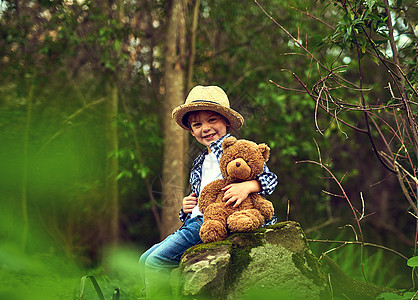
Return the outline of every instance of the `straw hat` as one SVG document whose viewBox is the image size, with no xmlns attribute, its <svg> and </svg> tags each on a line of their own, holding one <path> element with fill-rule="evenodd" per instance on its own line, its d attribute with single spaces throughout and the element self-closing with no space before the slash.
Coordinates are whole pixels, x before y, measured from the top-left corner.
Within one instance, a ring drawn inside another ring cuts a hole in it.
<svg viewBox="0 0 418 300">
<path fill-rule="evenodd" d="M 230 123 L 232 130 L 237 130 L 244 124 L 244 118 L 239 113 L 230 108 L 230 104 L 226 94 L 219 86 L 195 86 L 189 93 L 185 101 L 185 103 L 173 109 L 172 114 L 173 119 L 184 129 L 189 130 L 188 126 L 187 113 L 194 111 L 207 110 L 216 112 L 224 116 Z"/>
</svg>

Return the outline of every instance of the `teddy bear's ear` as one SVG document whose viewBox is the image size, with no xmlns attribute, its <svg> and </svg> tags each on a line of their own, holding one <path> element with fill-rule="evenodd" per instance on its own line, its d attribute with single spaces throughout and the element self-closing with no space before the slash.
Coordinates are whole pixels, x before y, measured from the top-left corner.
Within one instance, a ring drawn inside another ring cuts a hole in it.
<svg viewBox="0 0 418 300">
<path fill-rule="evenodd" d="M 265 144 L 260 144 L 257 146 L 259 150 L 262 154 L 263 157 L 266 163 L 268 161 L 270 153 L 270 148 Z"/>
<path fill-rule="evenodd" d="M 233 145 L 237 142 L 237 139 L 236 138 L 231 136 L 232 137 L 229 137 L 224 140 L 222 145 L 223 149 L 224 150 Z"/>
</svg>

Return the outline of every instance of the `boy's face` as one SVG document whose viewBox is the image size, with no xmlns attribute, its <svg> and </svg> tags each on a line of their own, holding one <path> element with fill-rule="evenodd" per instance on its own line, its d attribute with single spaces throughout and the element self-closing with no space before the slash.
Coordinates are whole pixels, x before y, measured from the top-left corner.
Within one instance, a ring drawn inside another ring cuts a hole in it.
<svg viewBox="0 0 418 300">
<path fill-rule="evenodd" d="M 189 129 L 191 133 L 196 139 L 200 143 L 206 146 L 210 150 L 208 146 L 214 141 L 215 141 L 227 134 L 227 128 L 230 126 L 228 121 L 221 115 L 215 112 L 211 111 L 207 111 L 199 111 L 192 113 L 189 117 Z"/>
</svg>

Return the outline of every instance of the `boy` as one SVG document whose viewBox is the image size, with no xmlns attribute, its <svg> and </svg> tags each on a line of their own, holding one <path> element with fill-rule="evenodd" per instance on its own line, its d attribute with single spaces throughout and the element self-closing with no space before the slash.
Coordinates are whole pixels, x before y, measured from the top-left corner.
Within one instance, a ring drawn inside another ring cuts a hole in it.
<svg viewBox="0 0 418 300">
<path fill-rule="evenodd" d="M 183 253 L 189 248 L 202 242 L 199 236 L 200 228 L 203 222 L 203 216 L 198 207 L 198 196 L 205 185 L 217 179 L 221 179 L 222 175 L 219 166 L 219 160 L 222 153 L 222 141 L 229 136 L 229 131 L 239 129 L 244 123 L 243 117 L 237 112 L 230 108 L 228 97 L 220 87 L 214 86 L 196 86 L 190 92 L 186 99 L 185 104 L 179 106 L 173 110 L 172 115 L 177 124 L 190 132 L 197 141 L 206 147 L 202 154 L 197 157 L 192 166 L 190 178 L 191 194 L 183 199 L 179 217 L 183 224 L 181 228 L 161 242 L 153 246 L 142 255 L 139 261 L 142 278 L 145 278 L 146 298 L 152 298 L 159 295 L 170 295 L 170 288 L 169 281 L 171 270 L 177 267 Z M 239 206 L 241 202 L 247 198 L 248 194 L 255 192 L 264 195 L 270 195 L 274 190 L 277 184 L 277 176 L 265 166 L 264 172 L 255 180 L 232 184 L 227 186 L 223 189 L 225 192 L 224 197 L 225 205 Z"/>
</svg>

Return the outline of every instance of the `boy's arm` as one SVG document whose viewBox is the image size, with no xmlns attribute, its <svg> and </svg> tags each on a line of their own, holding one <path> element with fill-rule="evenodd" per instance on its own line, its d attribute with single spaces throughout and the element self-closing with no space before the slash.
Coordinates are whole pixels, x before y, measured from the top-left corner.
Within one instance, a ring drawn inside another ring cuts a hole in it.
<svg viewBox="0 0 418 300">
<path fill-rule="evenodd" d="M 194 197 L 199 193 L 198 191 L 198 187 L 200 187 L 200 178 L 197 171 L 196 170 L 199 158 L 201 160 L 200 156 L 195 159 L 195 160 L 192 165 L 192 169 L 190 172 L 190 176 L 189 180 L 191 191 L 191 195 L 194 195 Z M 190 213 L 186 207 L 186 209 L 182 206 L 179 213 L 179 217 L 180 221 L 184 223 L 186 219 Z M 184 198 L 182 204 L 184 205 Z"/>
<path fill-rule="evenodd" d="M 247 198 L 250 193 L 258 193 L 263 196 L 272 194 L 274 190 L 278 183 L 277 176 L 269 170 L 265 163 L 263 173 L 257 176 L 255 180 L 247 181 L 239 183 L 231 184 L 227 186 L 223 189 L 225 192 L 223 200 L 226 201 L 227 206 L 235 203 L 233 207 L 237 207 L 243 201 Z"/>
<path fill-rule="evenodd" d="M 192 192 L 189 196 L 184 197 L 182 202 L 182 206 L 179 213 L 179 217 L 180 221 L 184 223 L 187 217 L 191 212 L 194 206 L 196 206 L 197 202 L 196 192 Z"/>
<path fill-rule="evenodd" d="M 189 214 L 191 213 L 193 209 L 197 204 L 197 200 L 196 193 L 194 192 L 189 195 L 183 198 L 182 205 L 182 206 L 179 213 L 179 217 L 180 221 L 184 223 L 184 222 Z"/>
<path fill-rule="evenodd" d="M 188 214 L 183 211 L 183 208 L 181 208 L 179 214 L 179 218 L 182 223 L 184 223 Z"/>
<path fill-rule="evenodd" d="M 259 181 L 255 180 L 247 181 L 231 184 L 227 186 L 222 189 L 225 193 L 224 194 L 223 200 L 226 201 L 225 205 L 227 206 L 234 203 L 233 208 L 238 207 L 242 201 L 246 199 L 250 193 L 257 193 L 261 191 L 261 185 Z"/>
<path fill-rule="evenodd" d="M 257 176 L 256 178 L 258 182 L 259 182 L 261 186 L 261 191 L 260 189 L 259 194 L 264 196 L 269 195 L 271 195 L 274 191 L 274 190 L 278 183 L 277 176 L 277 175 L 270 171 L 266 164 L 265 163 L 263 173 Z"/>
</svg>

